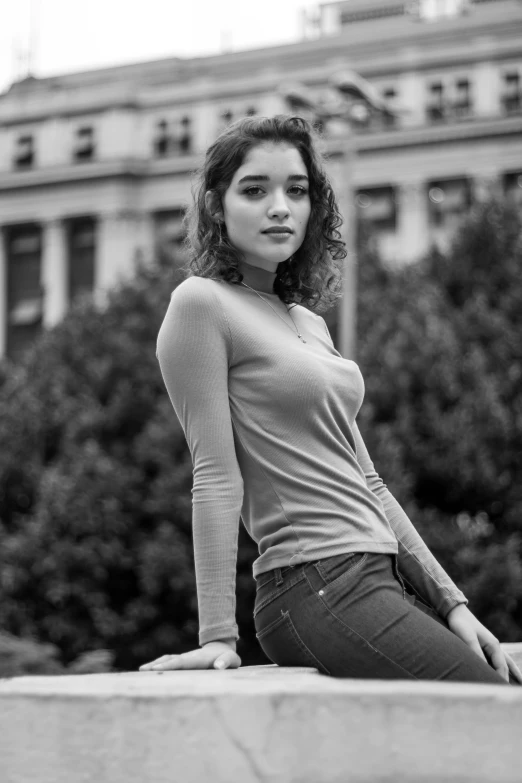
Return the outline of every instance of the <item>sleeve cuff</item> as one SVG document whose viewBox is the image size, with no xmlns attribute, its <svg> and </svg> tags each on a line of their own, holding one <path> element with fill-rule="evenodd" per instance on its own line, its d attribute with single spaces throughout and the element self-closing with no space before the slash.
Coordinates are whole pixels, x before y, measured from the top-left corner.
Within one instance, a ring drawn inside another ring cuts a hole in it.
<svg viewBox="0 0 522 783">
<path fill-rule="evenodd" d="M 230 625 L 228 626 L 223 625 L 219 626 L 215 626 L 204 629 L 199 632 L 199 642 L 200 646 L 213 641 L 219 641 L 223 639 L 233 639 L 237 641 L 239 638 L 238 629 L 238 625 Z"/>
<path fill-rule="evenodd" d="M 442 598 L 438 612 L 441 617 L 445 619 L 451 610 L 456 606 L 460 604 L 468 605 L 468 599 L 460 592 L 459 595 L 455 595 L 449 596 Z"/>
</svg>

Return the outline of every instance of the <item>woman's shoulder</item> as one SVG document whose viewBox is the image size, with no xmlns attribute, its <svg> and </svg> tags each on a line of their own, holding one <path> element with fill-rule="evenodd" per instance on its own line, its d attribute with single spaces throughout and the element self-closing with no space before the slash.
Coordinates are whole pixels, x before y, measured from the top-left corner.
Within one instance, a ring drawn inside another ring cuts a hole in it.
<svg viewBox="0 0 522 783">
<path fill-rule="evenodd" d="M 186 278 L 178 284 L 171 294 L 171 299 L 177 303 L 184 302 L 191 303 L 204 302 L 215 296 L 219 289 L 221 281 L 211 278 L 193 275 Z"/>
<path fill-rule="evenodd" d="M 172 292 L 171 296 L 179 292 L 185 293 L 212 290 L 216 284 L 220 283 L 222 281 L 211 278 L 195 275 L 191 275 L 180 282 Z"/>
<path fill-rule="evenodd" d="M 207 340 L 209 334 L 226 333 L 226 321 L 220 299 L 216 294 L 216 282 L 212 279 L 200 277 L 194 275 L 182 280 L 171 293 L 170 300 L 158 337 L 163 334 L 169 334 L 169 340 L 173 332 L 188 328 L 193 340 Z"/>
</svg>

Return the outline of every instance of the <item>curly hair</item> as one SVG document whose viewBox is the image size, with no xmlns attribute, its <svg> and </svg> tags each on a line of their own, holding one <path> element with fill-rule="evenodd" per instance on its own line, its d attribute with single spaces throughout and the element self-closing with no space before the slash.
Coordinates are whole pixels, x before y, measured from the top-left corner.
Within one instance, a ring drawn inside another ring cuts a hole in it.
<svg viewBox="0 0 522 783">
<path fill-rule="evenodd" d="M 183 219 L 185 259 L 188 276 L 208 277 L 238 284 L 242 282 L 243 276 L 238 266 L 242 253 L 231 244 L 224 224 L 218 225 L 209 214 L 205 202 L 205 193 L 209 190 L 216 191 L 223 204 L 223 197 L 236 171 L 242 164 L 249 150 L 263 143 L 286 143 L 296 146 L 308 172 L 311 209 L 304 240 L 298 250 L 287 260 L 279 263 L 274 284 L 274 291 L 284 303 L 296 302 L 314 311 L 325 312 L 342 296 L 342 262 L 347 253 L 338 228 L 343 223 L 333 191 L 323 165 L 326 158 L 322 146 L 323 138 L 320 132 L 305 118 L 280 114 L 272 117 L 244 117 L 229 125 L 209 147 L 202 165 L 194 174 L 195 181 L 192 187 L 193 203 L 186 211 Z"/>
</svg>

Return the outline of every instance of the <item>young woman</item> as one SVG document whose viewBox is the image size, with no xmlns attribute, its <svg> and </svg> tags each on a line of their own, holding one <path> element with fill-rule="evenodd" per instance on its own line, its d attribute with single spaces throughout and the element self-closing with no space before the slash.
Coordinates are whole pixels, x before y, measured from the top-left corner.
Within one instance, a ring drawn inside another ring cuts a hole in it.
<svg viewBox="0 0 522 783">
<path fill-rule="evenodd" d="M 235 594 L 238 527 L 240 518 L 260 550 L 252 571 L 257 584 L 254 614 L 257 637 L 268 658 L 281 666 L 312 666 L 334 677 L 441 680 L 493 683 L 522 682 L 522 674 L 494 637 L 467 608 L 467 600 L 434 558 L 375 470 L 355 421 L 365 392 L 358 364 L 342 357 L 333 345 L 324 319 L 313 310 L 326 309 L 340 296 L 341 263 L 346 254 L 337 228 L 342 221 L 324 166 L 317 133 L 308 121 L 282 114 L 271 118 L 245 118 L 228 127 L 208 149 L 191 208 L 186 217 L 190 276 L 175 288 L 157 340 L 157 356 L 169 397 L 185 433 L 193 463 L 193 535 L 200 629 L 198 650 L 162 656 L 139 670 L 235 668 L 242 664 L 236 650 Z"/>
</svg>

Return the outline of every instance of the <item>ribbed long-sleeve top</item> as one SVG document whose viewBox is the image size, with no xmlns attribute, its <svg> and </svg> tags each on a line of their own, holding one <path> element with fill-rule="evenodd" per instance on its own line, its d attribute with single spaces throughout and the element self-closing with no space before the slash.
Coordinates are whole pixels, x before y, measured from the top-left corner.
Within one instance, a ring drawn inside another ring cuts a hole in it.
<svg viewBox="0 0 522 783">
<path fill-rule="evenodd" d="M 170 400 L 185 435 L 193 463 L 192 524 L 199 621 L 199 645 L 220 639 L 239 639 L 235 615 L 237 550 L 240 519 L 260 552 L 253 564 L 253 577 L 268 570 L 356 551 L 397 554 L 401 574 L 421 599 L 431 605 L 443 618 L 456 604 L 468 601 L 435 559 L 405 513 L 376 472 L 355 421 L 364 397 L 364 381 L 357 363 L 342 357 L 334 346 L 324 319 L 301 305 L 291 305 L 291 315 L 306 343 L 299 339 L 285 304 L 276 296 L 221 280 L 191 275 L 175 288 L 158 334 L 156 355 Z"/>
</svg>

